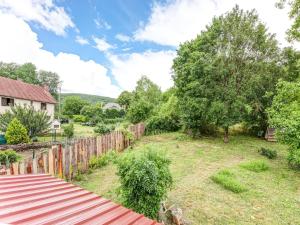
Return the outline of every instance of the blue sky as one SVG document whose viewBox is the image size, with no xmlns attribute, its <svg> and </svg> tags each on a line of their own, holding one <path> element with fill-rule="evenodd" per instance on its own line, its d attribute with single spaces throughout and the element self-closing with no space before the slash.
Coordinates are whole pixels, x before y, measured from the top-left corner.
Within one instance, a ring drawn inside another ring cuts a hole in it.
<svg viewBox="0 0 300 225">
<path fill-rule="evenodd" d="M 66 0 L 0 0 L 0 27 L 1 31 L 0 40 L 0 61 L 21 63 L 32 62 L 40 69 L 53 71 L 59 74 L 63 83 L 62 92 L 73 92 L 93 94 L 115 97 L 123 90 L 132 90 L 137 80 L 143 75 L 147 76 L 164 90 L 172 86 L 172 62 L 176 54 L 176 50 L 181 43 L 194 38 L 209 24 L 212 18 L 228 11 L 236 4 L 245 9 L 256 9 L 262 21 L 266 23 L 271 33 L 275 33 L 282 46 L 288 45 L 285 39 L 285 32 L 291 22 L 287 15 L 287 9 L 281 10 L 275 8 L 273 0 L 179 0 L 101 0 L 88 0 L 84 1 Z"/>
</svg>

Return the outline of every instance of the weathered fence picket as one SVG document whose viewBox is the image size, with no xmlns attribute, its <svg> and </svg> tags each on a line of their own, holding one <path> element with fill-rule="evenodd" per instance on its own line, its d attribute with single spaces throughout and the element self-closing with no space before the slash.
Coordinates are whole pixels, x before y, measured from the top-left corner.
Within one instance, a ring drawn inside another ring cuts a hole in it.
<svg viewBox="0 0 300 225">
<path fill-rule="evenodd" d="M 83 171 L 88 170 L 89 160 L 94 156 L 99 156 L 112 150 L 121 151 L 128 147 L 133 142 L 120 131 L 114 131 L 112 132 L 101 136 L 85 138 L 76 139 L 69 143 L 68 143 L 63 147 L 61 144 L 53 145 L 49 151 L 36 154 L 35 159 L 25 159 L 19 162 L 13 164 L 2 173 L 1 174 L 9 175 L 47 173 L 63 178 L 72 179 L 76 174 L 78 170 Z M 135 140 L 140 138 L 144 134 L 145 128 L 144 123 L 129 126 L 129 129 L 133 134 Z"/>
</svg>

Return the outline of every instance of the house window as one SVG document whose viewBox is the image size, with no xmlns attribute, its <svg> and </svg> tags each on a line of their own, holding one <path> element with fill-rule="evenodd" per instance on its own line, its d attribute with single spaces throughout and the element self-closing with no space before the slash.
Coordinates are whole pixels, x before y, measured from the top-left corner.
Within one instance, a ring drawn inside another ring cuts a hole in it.
<svg viewBox="0 0 300 225">
<path fill-rule="evenodd" d="M 1 105 L 4 106 L 14 106 L 14 100 L 15 99 L 2 97 L 1 101 Z"/>
<path fill-rule="evenodd" d="M 41 110 L 47 110 L 47 104 L 45 103 L 41 103 Z"/>
</svg>

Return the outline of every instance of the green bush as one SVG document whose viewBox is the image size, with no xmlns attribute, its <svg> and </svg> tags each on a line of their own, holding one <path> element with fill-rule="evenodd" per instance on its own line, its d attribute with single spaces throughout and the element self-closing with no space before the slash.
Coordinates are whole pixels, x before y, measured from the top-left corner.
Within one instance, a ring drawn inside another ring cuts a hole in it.
<svg viewBox="0 0 300 225">
<path fill-rule="evenodd" d="M 5 135 L 5 137 L 7 141 L 8 144 L 13 144 L 28 143 L 30 140 L 26 129 L 17 118 L 15 118 L 11 120 L 11 121 L 8 125 Z"/>
<path fill-rule="evenodd" d="M 277 152 L 276 150 L 268 149 L 262 147 L 259 151 L 261 155 L 265 156 L 270 159 L 273 159 L 277 157 Z"/>
<path fill-rule="evenodd" d="M 300 169 L 300 150 L 298 149 L 291 149 L 289 152 L 288 159 L 287 157 L 290 166 L 293 168 L 298 169 Z"/>
<path fill-rule="evenodd" d="M 149 134 L 157 133 L 166 132 L 178 131 L 180 129 L 180 125 L 179 118 L 170 116 L 157 115 L 159 116 L 153 116 L 147 121 L 146 126 L 146 133 Z"/>
<path fill-rule="evenodd" d="M 87 118 L 85 116 L 81 115 L 73 115 L 73 120 L 74 122 L 78 122 L 82 123 L 87 121 Z"/>
<path fill-rule="evenodd" d="M 16 162 L 20 160 L 21 158 L 22 157 L 13 150 L 11 149 L 8 150 L 2 151 L 0 151 L 0 164 L 3 165 L 8 165 Z"/>
<path fill-rule="evenodd" d="M 118 170 L 117 174 L 119 177 L 121 185 L 120 188 L 120 193 L 123 200 L 123 204 L 127 207 L 130 208 L 151 218 L 157 218 L 158 212 L 160 207 L 161 201 L 165 199 L 167 194 L 167 190 L 171 188 L 172 182 L 172 177 L 169 168 L 170 162 L 161 151 L 156 151 L 150 147 L 141 153 L 131 152 L 124 155 L 117 163 Z"/>
<path fill-rule="evenodd" d="M 266 162 L 259 160 L 255 161 L 253 161 L 245 163 L 240 164 L 241 167 L 250 171 L 257 172 L 261 172 L 265 171 L 269 169 L 269 167 L 266 163 Z"/>
<path fill-rule="evenodd" d="M 36 110 L 31 106 L 29 107 L 18 105 L 17 105 L 13 107 L 12 106 L 10 111 L 6 111 L 4 114 L 0 115 L 0 129 L 2 132 L 6 132 L 8 125 L 12 120 L 12 119 L 17 118 L 26 129 L 28 133 L 29 136 L 32 137 L 37 136 L 47 131 L 51 125 L 50 116 L 48 116 L 46 111 Z"/>
<path fill-rule="evenodd" d="M 94 129 L 94 132 L 100 134 L 106 134 L 112 132 L 115 128 L 115 126 L 113 125 L 107 125 L 103 123 L 98 123 Z"/>
<path fill-rule="evenodd" d="M 73 123 L 71 123 L 69 124 L 64 126 L 63 129 L 63 136 L 68 137 L 66 138 L 70 138 L 74 137 L 74 127 Z"/>
<path fill-rule="evenodd" d="M 107 165 L 111 162 L 115 162 L 115 161 L 117 157 L 117 153 L 114 151 L 110 151 L 110 152 L 103 155 L 96 157 L 98 156 L 94 156 L 90 159 L 89 163 L 89 167 L 92 169 L 95 169 L 103 167 Z"/>
<path fill-rule="evenodd" d="M 239 193 L 247 191 L 247 188 L 245 187 L 236 180 L 234 174 L 227 170 L 224 170 L 220 171 L 216 174 L 211 177 L 211 178 L 215 183 L 219 184 L 225 188 L 226 189 L 231 191 L 235 193 Z"/>
</svg>

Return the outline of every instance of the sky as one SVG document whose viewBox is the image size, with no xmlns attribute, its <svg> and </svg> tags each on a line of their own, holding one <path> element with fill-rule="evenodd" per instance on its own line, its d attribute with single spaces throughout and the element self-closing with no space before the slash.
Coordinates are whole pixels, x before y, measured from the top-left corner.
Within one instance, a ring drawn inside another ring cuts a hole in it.
<svg viewBox="0 0 300 225">
<path fill-rule="evenodd" d="M 124 90 L 133 90 L 137 81 L 143 74 L 165 90 L 173 85 L 171 67 L 180 43 L 193 39 L 209 24 L 214 16 L 220 15 L 231 9 L 237 4 L 243 9 L 256 9 L 262 22 L 268 27 L 270 33 L 275 33 L 281 47 L 289 45 L 285 38 L 285 33 L 292 23 L 288 17 L 288 8 L 281 10 L 275 7 L 276 0 L 156 0 L 86 0 L 82 1 L 70 0 L 0 0 L 0 61 L 22 64 L 28 62 L 34 63 L 38 69 L 48 70 L 58 73 L 62 81 L 62 92 L 92 94 L 112 97 L 116 97 Z"/>
</svg>

